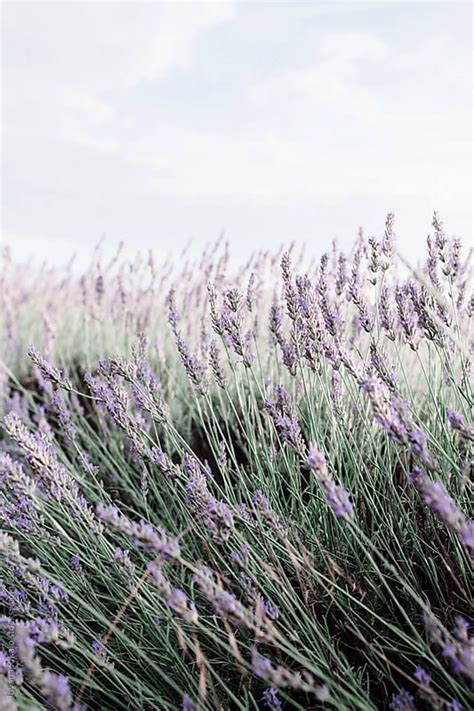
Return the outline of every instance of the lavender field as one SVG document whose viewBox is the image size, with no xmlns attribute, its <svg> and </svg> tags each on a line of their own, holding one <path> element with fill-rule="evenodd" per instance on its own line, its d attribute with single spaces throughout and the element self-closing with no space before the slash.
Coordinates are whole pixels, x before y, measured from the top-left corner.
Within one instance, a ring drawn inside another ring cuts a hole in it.
<svg viewBox="0 0 474 711">
<path fill-rule="evenodd" d="M 97 249 L 87 270 L 18 264 L 6 251 L 2 271 L 0 491 L 0 711 L 43 709 L 144 710 L 361 709 L 464 711 L 474 708 L 474 638 L 472 628 L 472 562 L 474 555 L 471 466 L 473 440 L 471 252 L 434 215 L 424 261 L 408 266 L 397 251 L 395 218 L 391 213 L 375 238 L 360 232 L 347 254 L 328 242 L 325 253 L 291 247 L 271 253 L 258 252 L 241 266 L 223 239 L 197 259 L 185 254 L 170 262 L 153 253 L 105 259 Z"/>
</svg>

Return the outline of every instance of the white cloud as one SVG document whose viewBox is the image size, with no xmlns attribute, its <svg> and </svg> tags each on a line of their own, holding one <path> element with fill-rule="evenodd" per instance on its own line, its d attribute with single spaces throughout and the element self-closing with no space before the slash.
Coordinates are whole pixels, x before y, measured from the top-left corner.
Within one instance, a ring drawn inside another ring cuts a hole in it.
<svg viewBox="0 0 474 711">
<path fill-rule="evenodd" d="M 375 60 L 379 60 L 383 59 L 387 51 L 387 46 L 385 42 L 372 34 L 361 32 L 334 32 L 323 34 L 319 43 L 319 53 L 322 59 L 344 67 L 351 72 L 354 62 L 368 59 Z"/>
<path fill-rule="evenodd" d="M 195 44 L 201 35 L 233 17 L 234 7 L 232 2 L 206 3 L 168 3 L 78 2 L 70 3 L 43 2 L 39 3 L 5 3 L 3 11 L 3 37 L 7 44 L 6 51 L 13 61 L 13 67 L 20 75 L 34 70 L 43 77 L 74 84 L 90 91 L 124 91 L 142 81 L 156 78 L 175 68 L 185 68 L 191 61 Z"/>
<path fill-rule="evenodd" d="M 144 241 L 152 234 L 168 231 L 183 242 L 192 231 L 210 237 L 222 228 L 244 230 L 267 244 L 309 232 L 317 219 L 327 235 L 373 219 L 396 207 L 408 211 L 407 225 L 427 225 L 434 207 L 453 219 L 458 232 L 470 225 L 470 114 L 466 41 L 459 38 L 461 26 L 441 10 L 424 15 L 417 26 L 406 25 L 391 12 L 388 20 L 379 12 L 362 14 L 320 5 L 313 10 L 307 5 L 270 6 L 236 3 L 175 3 L 49 3 L 4 5 L 4 233 L 32 250 L 32 245 L 55 241 L 92 243 L 102 231 Z M 413 20 L 421 11 L 407 10 Z"/>
<path fill-rule="evenodd" d="M 118 149 L 120 140 L 110 135 L 116 133 L 114 101 L 125 96 L 142 83 L 164 78 L 170 71 L 183 71 L 191 65 L 196 45 L 201 37 L 221 23 L 232 20 L 234 12 L 233 2 L 201 3 L 111 3 L 46 3 L 9 3 L 4 8 L 3 36 L 5 41 L 3 73 L 4 99 L 4 130 L 14 137 L 36 137 L 41 141 L 51 138 L 97 149 L 101 152 L 112 152 Z"/>
<path fill-rule="evenodd" d="M 290 101 L 299 100 L 305 103 L 304 110 L 316 109 L 318 105 L 334 104 L 344 109 L 353 117 L 364 122 L 373 123 L 380 115 L 381 108 L 376 95 L 365 86 L 364 73 L 370 73 L 371 65 L 384 61 L 388 53 L 387 45 L 381 39 L 368 33 L 346 32 L 323 33 L 316 44 L 314 61 L 305 67 L 283 72 L 263 81 L 250 89 L 254 98 L 284 96 Z"/>
<path fill-rule="evenodd" d="M 224 22 L 231 20 L 234 15 L 234 7 L 232 3 L 226 2 L 213 2 L 209 3 L 162 3 L 160 15 L 148 30 L 148 37 L 144 37 L 144 45 L 138 55 L 130 57 L 122 78 L 124 87 L 134 86 L 144 81 L 150 81 L 160 77 L 174 69 L 184 70 L 191 65 L 196 43 L 202 35 Z"/>
</svg>

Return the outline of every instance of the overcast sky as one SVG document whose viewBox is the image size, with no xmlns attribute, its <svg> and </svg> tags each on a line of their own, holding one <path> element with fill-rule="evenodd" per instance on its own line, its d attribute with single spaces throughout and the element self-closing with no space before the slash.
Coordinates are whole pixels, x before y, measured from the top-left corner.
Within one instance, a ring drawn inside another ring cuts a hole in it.
<svg viewBox="0 0 474 711">
<path fill-rule="evenodd" d="M 471 66 L 472 32 L 471 3 L 386 2 L 293 2 L 180 3 L 14 2 L 2 4 L 2 237 L 18 257 L 35 256 L 62 262 L 75 251 L 82 262 L 103 233 L 110 248 L 122 239 L 137 249 L 153 247 L 159 251 L 182 247 L 192 236 L 197 249 L 224 231 L 240 254 L 296 239 L 308 241 L 319 252 L 335 237 L 348 245 L 361 223 L 369 233 L 380 234 L 387 211 L 395 211 L 401 247 L 414 260 L 422 251 L 434 208 L 438 210 L 449 231 L 470 239 L 472 228 Z"/>
</svg>

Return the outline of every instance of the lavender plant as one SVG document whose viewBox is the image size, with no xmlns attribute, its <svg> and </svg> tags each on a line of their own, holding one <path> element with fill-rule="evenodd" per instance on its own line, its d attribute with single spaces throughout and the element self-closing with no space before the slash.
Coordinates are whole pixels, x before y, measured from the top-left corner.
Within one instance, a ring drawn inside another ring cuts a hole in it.
<svg viewBox="0 0 474 711">
<path fill-rule="evenodd" d="M 220 243 L 196 260 L 185 254 L 180 262 L 156 262 L 151 254 L 126 262 L 119 253 L 107 264 L 97 251 L 89 270 L 79 276 L 73 269 L 26 271 L 5 253 L 1 293 L 3 314 L 0 467 L 0 709 L 210 709 L 471 709 L 474 704 L 474 647 L 472 595 L 473 536 L 471 467 L 473 439 L 470 324 L 473 310 L 470 257 L 435 214 L 425 262 L 410 271 L 397 256 L 394 215 L 390 214 L 380 237 L 359 235 L 351 252 L 334 247 L 311 263 L 293 247 L 279 254 L 256 253 L 241 268 L 230 263 L 228 246 Z"/>
</svg>

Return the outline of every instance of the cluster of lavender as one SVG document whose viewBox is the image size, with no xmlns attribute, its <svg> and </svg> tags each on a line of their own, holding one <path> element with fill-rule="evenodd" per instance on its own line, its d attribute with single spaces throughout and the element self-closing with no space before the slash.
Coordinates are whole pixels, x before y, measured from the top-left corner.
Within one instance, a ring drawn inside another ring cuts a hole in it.
<svg viewBox="0 0 474 711">
<path fill-rule="evenodd" d="M 470 682 L 470 686 L 474 691 L 474 636 L 470 635 L 469 630 L 470 625 L 462 616 L 458 616 L 452 634 L 448 633 L 432 615 L 427 612 L 424 617 L 426 626 L 432 642 L 440 648 L 444 659 L 449 660 L 453 672 L 457 675 L 462 675 Z M 413 673 L 413 678 L 418 683 L 417 697 L 431 708 L 441 711 L 462 711 L 462 706 L 457 699 L 448 700 L 441 697 L 434 687 L 431 675 L 424 667 L 417 666 Z M 404 689 L 393 696 L 388 708 L 394 710 L 403 709 L 407 711 L 414 711 L 418 708 L 414 695 Z"/>
<path fill-rule="evenodd" d="M 48 435 L 43 432 L 32 433 L 14 412 L 4 417 L 5 429 L 8 434 L 26 456 L 26 461 L 36 475 L 35 479 L 42 492 L 56 501 L 65 505 L 70 515 L 75 518 L 82 518 L 90 525 L 92 530 L 98 530 L 97 522 L 86 498 L 80 491 L 78 484 L 60 461 Z"/>
<path fill-rule="evenodd" d="M 470 634 L 470 625 L 468 621 L 458 614 L 455 625 L 451 634 L 444 630 L 436 619 L 431 614 L 425 613 L 425 623 L 432 641 L 436 645 L 441 648 L 442 656 L 450 662 L 452 669 L 455 674 L 464 675 L 469 681 L 472 689 L 474 690 L 474 635 Z"/>
<path fill-rule="evenodd" d="M 317 700 L 323 702 L 329 700 L 330 694 L 327 684 L 315 685 L 314 680 L 310 674 L 306 673 L 304 675 L 292 672 L 282 666 L 275 667 L 268 658 L 262 655 L 253 647 L 252 654 L 252 660 L 253 670 L 256 676 L 263 679 L 273 687 L 284 688 L 288 687 L 297 690 L 301 690 L 315 696 Z"/>
<path fill-rule="evenodd" d="M 307 465 L 320 483 L 325 493 L 326 502 L 338 518 L 352 519 L 353 515 L 353 508 L 350 502 L 348 493 L 343 487 L 336 485 L 329 475 L 324 455 L 318 452 L 313 445 L 306 446 L 297 417 L 296 408 L 290 395 L 283 386 L 278 386 L 275 390 L 276 401 L 266 401 L 265 408 L 272 417 L 278 434 L 281 441 L 289 445 Z"/>
<path fill-rule="evenodd" d="M 0 534 L 0 559 L 3 563 L 3 573 L 5 577 L 0 584 L 0 603 L 5 613 L 0 616 L 0 630 L 6 643 L 0 654 L 0 688 L 5 694 L 5 708 L 15 711 L 18 707 L 8 692 L 11 687 L 21 689 L 30 686 L 34 688 L 46 705 L 59 711 L 79 711 L 80 707 L 73 702 L 73 696 L 68 678 L 65 674 L 57 673 L 46 667 L 38 651 L 46 646 L 53 646 L 62 652 L 69 650 L 75 643 L 74 634 L 59 622 L 59 605 L 68 603 L 68 595 L 62 587 L 53 583 L 42 574 L 39 560 L 22 558 L 17 540 L 6 534 Z"/>
<path fill-rule="evenodd" d="M 389 213 L 382 235 L 366 238 L 361 230 L 349 252 L 334 246 L 314 262 L 292 247 L 276 254 L 258 253 L 240 268 L 232 265 L 226 243 L 206 251 L 198 263 L 189 256 L 158 265 L 150 254 L 128 263 L 119 253 L 108 263 L 97 250 L 87 273 L 45 271 L 26 280 L 7 253 L 0 294 L 6 332 L 1 344 L 0 530 L 0 639 L 0 709 L 154 708 L 199 710 L 263 708 L 422 709 L 465 711 L 471 707 L 474 678 L 470 583 L 474 556 L 471 468 L 474 431 L 472 414 L 471 265 L 458 239 L 449 237 L 435 214 L 425 261 L 408 270 L 397 251 L 394 216 Z"/>
</svg>

